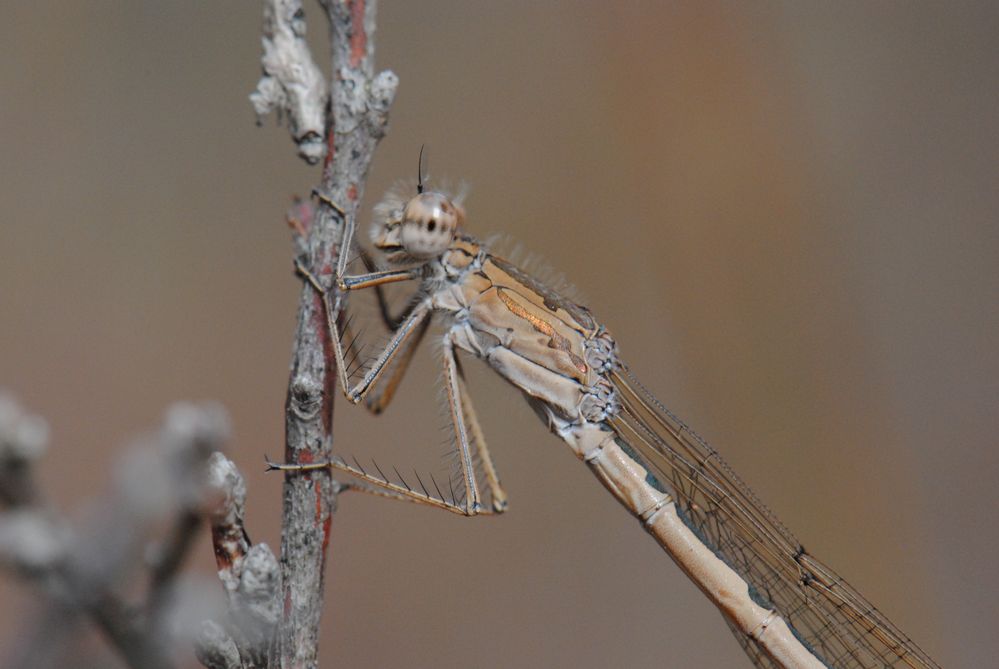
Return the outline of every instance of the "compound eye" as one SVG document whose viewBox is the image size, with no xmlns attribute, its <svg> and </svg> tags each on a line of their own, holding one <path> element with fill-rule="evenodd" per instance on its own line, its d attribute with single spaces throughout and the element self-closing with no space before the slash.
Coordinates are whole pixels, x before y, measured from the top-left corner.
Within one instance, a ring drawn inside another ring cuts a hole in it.
<svg viewBox="0 0 999 669">
<path fill-rule="evenodd" d="M 405 207 L 401 229 L 401 244 L 413 258 L 430 258 L 441 254 L 451 245 L 458 223 L 458 212 L 454 205 L 445 197 L 438 193 L 427 192 L 419 195 L 410 200 Z"/>
</svg>

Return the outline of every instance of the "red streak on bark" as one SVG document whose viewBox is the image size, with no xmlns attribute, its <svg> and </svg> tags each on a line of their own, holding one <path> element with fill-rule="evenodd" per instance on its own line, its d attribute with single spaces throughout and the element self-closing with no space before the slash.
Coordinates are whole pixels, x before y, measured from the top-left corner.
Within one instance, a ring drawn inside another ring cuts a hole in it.
<svg viewBox="0 0 999 669">
<path fill-rule="evenodd" d="M 330 333 L 327 324 L 324 303 L 317 293 L 313 310 L 312 325 L 318 333 L 323 352 L 324 362 L 324 388 L 323 405 L 321 412 L 325 436 L 331 434 L 332 428 L 332 399 L 336 390 L 335 359 Z M 330 261 L 325 261 L 321 268 L 321 274 L 326 275 L 332 273 L 333 269 Z"/>
<path fill-rule="evenodd" d="M 350 201 L 356 202 L 358 198 L 358 193 L 357 188 L 355 184 L 351 184 L 347 190 L 347 196 Z"/>
<path fill-rule="evenodd" d="M 323 496 L 323 487 L 318 485 L 314 487 L 316 503 L 315 518 L 316 523 L 318 524 L 322 518 Z M 325 535 L 324 537 L 324 543 L 325 541 Z"/>
<path fill-rule="evenodd" d="M 359 66 L 366 53 L 367 39 L 367 35 L 364 29 L 365 0 L 354 0 L 351 4 L 351 37 L 350 42 L 351 48 L 350 65 L 355 68 Z"/>
<path fill-rule="evenodd" d="M 284 603 L 284 614 L 285 620 L 289 616 L 292 608 L 291 601 L 291 594 L 290 590 L 286 590 L 285 594 Z"/>
<path fill-rule="evenodd" d="M 324 564 L 327 557 L 328 548 L 330 541 L 331 532 L 332 514 L 329 514 L 325 519 L 323 525 L 323 534 L 322 553 Z"/>
<path fill-rule="evenodd" d="M 315 461 L 312 452 L 304 449 L 299 451 L 297 459 L 297 464 L 310 464 Z"/>
<path fill-rule="evenodd" d="M 334 394 L 337 390 L 335 386 L 336 382 L 336 377 L 334 372 L 335 362 L 334 356 L 330 346 L 325 346 L 324 352 L 326 372 L 325 377 L 325 398 L 322 417 L 325 435 L 330 435 L 332 431 L 332 410 L 331 403 Z"/>
</svg>

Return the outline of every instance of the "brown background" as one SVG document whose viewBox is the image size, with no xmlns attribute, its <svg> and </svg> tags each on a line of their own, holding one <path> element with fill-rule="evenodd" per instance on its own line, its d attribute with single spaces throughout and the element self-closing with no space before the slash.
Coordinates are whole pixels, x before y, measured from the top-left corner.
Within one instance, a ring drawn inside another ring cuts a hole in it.
<svg viewBox="0 0 999 669">
<path fill-rule="evenodd" d="M 999 215 L 997 105 L 999 10 L 994 3 L 711 4 L 383 2 L 377 60 L 402 78 L 389 135 L 376 158 L 367 203 L 396 178 L 413 176 L 419 144 L 429 144 L 431 173 L 467 179 L 471 227 L 484 233 L 508 232 L 571 276 L 649 386 L 723 453 L 814 553 L 837 569 L 946 666 L 985 666 L 999 655 L 996 498 L 999 380 Z M 256 128 L 246 97 L 259 75 L 259 6 L 240 2 L 8 2 L 0 30 L 0 383 L 52 422 L 54 446 L 43 468 L 44 482 L 59 506 L 72 511 L 106 486 L 116 449 L 178 399 L 217 398 L 230 410 L 236 434 L 229 452 L 249 478 L 249 527 L 255 539 L 277 545 L 281 478 L 261 472 L 263 453 L 281 453 L 283 400 L 297 295 L 283 213 L 293 193 L 308 193 L 317 175 L 295 158 L 284 128 Z M 487 373 L 472 377 L 475 398 L 513 503 L 504 518 L 472 520 L 361 496 L 346 496 L 335 520 L 323 651 L 325 667 L 747 666 L 719 615 L 507 387 Z M 368 442 L 401 444 L 400 466 L 440 445 L 434 360 L 425 355 L 403 386 L 400 402 L 378 421 L 339 404 L 337 450 L 366 455 Z M 25 629 L 35 608 L 29 588 L 0 580 L 0 648 Z M 320 49 L 326 34 L 316 8 L 307 6 L 312 42 Z M 192 567 L 212 573 L 209 543 L 201 540 Z"/>
</svg>

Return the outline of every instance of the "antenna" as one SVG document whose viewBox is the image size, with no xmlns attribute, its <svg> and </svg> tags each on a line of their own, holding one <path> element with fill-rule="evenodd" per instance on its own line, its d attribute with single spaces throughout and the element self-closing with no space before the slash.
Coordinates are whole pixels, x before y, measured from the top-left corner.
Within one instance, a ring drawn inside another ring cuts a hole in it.
<svg viewBox="0 0 999 669">
<path fill-rule="evenodd" d="M 422 194 L 424 190 L 423 179 L 423 171 L 424 163 L 423 159 L 425 144 L 421 144 L 421 147 L 419 155 L 418 174 L 418 183 L 417 188 L 418 194 Z"/>
</svg>

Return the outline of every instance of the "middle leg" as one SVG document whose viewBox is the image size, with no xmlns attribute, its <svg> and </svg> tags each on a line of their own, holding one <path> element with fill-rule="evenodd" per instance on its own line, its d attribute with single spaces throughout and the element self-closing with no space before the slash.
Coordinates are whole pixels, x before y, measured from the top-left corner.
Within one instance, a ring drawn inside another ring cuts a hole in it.
<svg viewBox="0 0 999 669">
<path fill-rule="evenodd" d="M 268 463 L 270 469 L 298 472 L 329 469 L 345 472 L 374 486 L 373 490 L 360 490 L 396 499 L 402 499 L 447 510 L 462 515 L 470 516 L 500 513 L 504 510 L 506 497 L 498 483 L 473 410 L 467 400 L 458 369 L 454 348 L 450 335 L 446 335 L 444 340 L 443 363 L 449 411 L 454 430 L 457 450 L 459 456 L 465 492 L 463 503 L 459 503 L 453 487 L 449 501 L 434 479 L 431 479 L 439 497 L 434 497 L 417 474 L 421 491 L 409 485 L 396 470 L 396 475 L 400 482 L 391 481 L 376 464 L 377 475 L 366 470 L 358 463 L 350 464 L 337 456 L 327 462 L 301 465 Z M 469 436 L 470 432 L 466 417 L 470 417 L 472 437 L 478 442 L 478 448 L 486 468 L 488 480 L 493 492 L 493 509 L 483 508 L 477 483 Z"/>
</svg>

